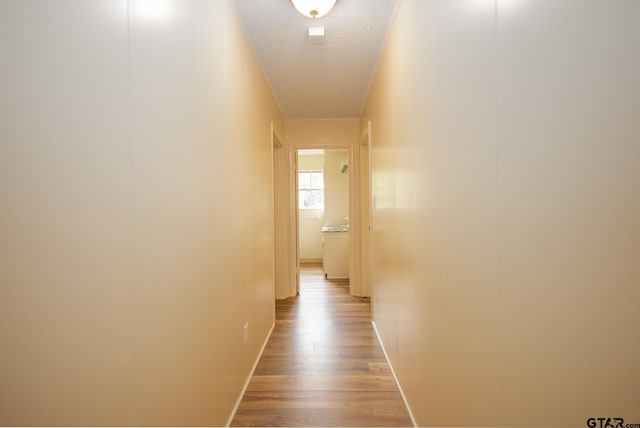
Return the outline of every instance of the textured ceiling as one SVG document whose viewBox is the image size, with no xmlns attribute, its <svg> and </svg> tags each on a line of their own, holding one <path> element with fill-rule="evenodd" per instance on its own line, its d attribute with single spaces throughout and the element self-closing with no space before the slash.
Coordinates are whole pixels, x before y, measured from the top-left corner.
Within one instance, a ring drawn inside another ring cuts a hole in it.
<svg viewBox="0 0 640 428">
<path fill-rule="evenodd" d="M 286 119 L 359 117 L 382 48 L 388 27 L 395 11 L 398 0 L 338 0 L 333 10 L 326 16 L 315 21 L 304 17 L 295 10 L 289 0 L 233 0 L 236 11 Z M 325 44 L 310 44 L 308 40 L 308 26 L 325 25 Z"/>
</svg>

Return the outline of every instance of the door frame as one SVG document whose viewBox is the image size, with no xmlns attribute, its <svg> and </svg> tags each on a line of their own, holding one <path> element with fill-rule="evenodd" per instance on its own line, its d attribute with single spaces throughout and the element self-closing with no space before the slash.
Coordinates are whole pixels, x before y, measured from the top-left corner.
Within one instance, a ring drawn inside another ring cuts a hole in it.
<svg viewBox="0 0 640 428">
<path fill-rule="evenodd" d="M 298 150 L 318 149 L 331 150 L 336 149 L 347 150 L 348 154 L 350 171 L 349 176 L 349 249 L 350 295 L 361 295 L 360 271 L 361 267 L 360 252 L 360 227 L 361 223 L 360 204 L 360 169 L 359 148 L 348 142 L 343 143 L 307 143 L 293 144 L 288 146 L 289 172 L 289 218 L 293 221 L 289 222 L 290 232 L 289 251 L 290 249 L 289 277 L 291 281 L 293 295 L 299 293 L 299 251 L 298 247 L 299 239 L 299 228 L 297 198 L 297 154 Z"/>
<path fill-rule="evenodd" d="M 279 213 L 279 196 L 277 190 L 277 186 L 279 182 L 277 175 L 277 160 L 278 158 L 277 153 L 283 149 L 282 139 L 278 136 L 273 120 L 270 124 L 270 142 L 271 164 L 271 198 L 273 205 L 273 227 L 272 240 L 273 244 L 272 265 L 272 270 L 273 293 L 274 299 L 277 295 L 278 268 L 277 264 L 280 258 L 279 254 L 281 245 L 279 241 L 280 234 Z M 274 307 L 274 318 L 275 316 L 275 305 Z"/>
<path fill-rule="evenodd" d="M 360 190 L 362 196 L 361 201 L 361 217 L 362 221 L 361 230 L 362 247 L 361 258 L 361 266 L 362 270 L 361 283 L 361 291 L 363 296 L 372 297 L 373 289 L 374 268 L 372 259 L 373 255 L 373 211 L 374 207 L 373 198 L 372 163 L 372 121 L 368 120 L 365 128 L 360 137 L 360 148 L 366 148 L 366 157 L 361 151 L 360 161 L 361 169 L 360 173 L 362 178 L 366 177 L 367 180 L 366 185 L 361 185 Z M 373 299 L 371 299 L 372 309 L 373 315 Z"/>
</svg>

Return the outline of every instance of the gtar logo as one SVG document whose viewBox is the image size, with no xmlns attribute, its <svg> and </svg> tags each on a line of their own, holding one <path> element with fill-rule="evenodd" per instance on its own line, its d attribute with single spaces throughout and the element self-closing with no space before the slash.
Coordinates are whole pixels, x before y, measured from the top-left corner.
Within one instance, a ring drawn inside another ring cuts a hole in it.
<svg viewBox="0 0 640 428">
<path fill-rule="evenodd" d="M 589 418 L 587 421 L 587 426 L 590 428 L 624 428 L 624 418 Z"/>
</svg>

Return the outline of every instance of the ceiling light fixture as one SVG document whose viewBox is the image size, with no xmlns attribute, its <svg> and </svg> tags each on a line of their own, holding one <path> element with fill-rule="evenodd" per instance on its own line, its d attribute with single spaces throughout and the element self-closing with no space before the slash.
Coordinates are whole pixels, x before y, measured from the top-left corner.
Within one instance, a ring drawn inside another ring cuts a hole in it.
<svg viewBox="0 0 640 428">
<path fill-rule="evenodd" d="M 324 16 L 329 13 L 334 6 L 337 0 L 290 0 L 294 7 L 303 15 L 309 18 L 315 19 L 320 18 Z"/>
</svg>

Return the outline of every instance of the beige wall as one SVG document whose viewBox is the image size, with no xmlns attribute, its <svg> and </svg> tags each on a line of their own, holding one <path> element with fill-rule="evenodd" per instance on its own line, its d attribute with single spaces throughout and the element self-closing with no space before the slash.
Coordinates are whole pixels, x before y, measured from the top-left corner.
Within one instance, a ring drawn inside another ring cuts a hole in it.
<svg viewBox="0 0 640 428">
<path fill-rule="evenodd" d="M 305 151 L 300 151 L 299 154 L 298 166 L 300 171 L 323 171 L 324 167 L 324 153 L 315 154 L 305 153 Z"/>
<path fill-rule="evenodd" d="M 324 210 L 318 209 L 302 209 L 298 211 L 299 225 L 299 256 L 301 261 L 312 262 L 316 262 L 322 260 L 323 255 L 322 238 L 321 229 L 324 223 Z M 307 154 L 299 153 L 298 166 L 298 171 L 323 171 L 324 167 L 324 154 Z"/>
<path fill-rule="evenodd" d="M 623 417 L 628 424 L 640 421 L 638 400 L 640 337 L 640 268 L 640 143 L 640 87 L 636 82 L 640 72 L 640 2 L 632 1 L 567 0 L 560 2 L 524 1 L 402 0 L 363 114 L 363 128 L 369 118 L 373 128 L 373 182 L 375 198 L 373 252 L 375 322 L 419 426 L 585 426 L 589 417 Z"/>
<path fill-rule="evenodd" d="M 359 121 L 356 117 L 352 119 L 334 119 L 284 120 L 284 129 L 285 141 L 288 146 L 299 146 L 304 145 L 308 149 L 321 148 L 324 146 L 339 143 L 352 145 L 357 143 L 358 139 L 359 125 Z"/>
<path fill-rule="evenodd" d="M 302 209 L 299 212 L 299 249 L 300 253 L 299 257 L 301 262 L 318 262 L 322 260 L 323 256 L 323 246 L 321 229 L 324 223 L 324 210 Z"/>
<path fill-rule="evenodd" d="M 344 173 L 341 172 L 342 165 L 346 162 L 348 164 L 348 150 L 329 150 L 325 152 L 325 168 L 324 172 L 325 184 L 325 223 L 330 226 L 337 226 L 347 224 L 349 215 L 349 169 Z"/>
<path fill-rule="evenodd" d="M 273 209 L 270 180 L 271 173 L 270 120 L 282 131 L 277 108 L 228 2 L 200 0 L 154 2 L 168 5 L 171 13 L 151 19 L 138 13 L 141 2 L 131 1 L 129 17 L 126 1 L 97 2 L 62 0 L 54 2 L 15 0 L 0 3 L 0 41 L 2 54 L 0 112 L 0 338 L 0 425 L 225 425 L 273 321 Z M 243 325 L 250 323 L 250 343 L 243 345 Z"/>
</svg>

